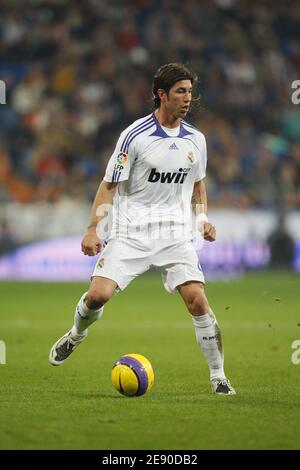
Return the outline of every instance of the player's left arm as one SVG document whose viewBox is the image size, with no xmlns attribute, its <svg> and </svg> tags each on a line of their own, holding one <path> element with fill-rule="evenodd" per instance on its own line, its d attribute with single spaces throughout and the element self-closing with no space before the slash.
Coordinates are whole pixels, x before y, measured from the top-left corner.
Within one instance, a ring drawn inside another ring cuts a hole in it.
<svg viewBox="0 0 300 470">
<path fill-rule="evenodd" d="M 191 201 L 193 210 L 196 215 L 197 228 L 202 234 L 205 240 L 211 241 L 211 242 L 216 240 L 216 229 L 214 225 L 208 222 L 207 213 L 207 194 L 204 179 L 195 182 Z"/>
</svg>

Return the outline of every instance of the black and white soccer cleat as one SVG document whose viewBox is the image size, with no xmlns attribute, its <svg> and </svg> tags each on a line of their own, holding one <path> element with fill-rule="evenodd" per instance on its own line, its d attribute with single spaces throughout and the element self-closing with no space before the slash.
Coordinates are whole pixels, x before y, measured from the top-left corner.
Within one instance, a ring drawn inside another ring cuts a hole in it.
<svg viewBox="0 0 300 470">
<path fill-rule="evenodd" d="M 223 395 L 236 395 L 236 391 L 234 389 L 231 385 L 229 380 L 226 378 L 220 379 L 216 378 L 211 380 L 211 384 L 213 393 Z"/>
<path fill-rule="evenodd" d="M 84 335 L 78 336 L 75 340 L 75 338 L 71 336 L 71 330 L 70 330 L 54 344 L 50 351 L 49 357 L 49 361 L 52 365 L 56 366 L 60 365 L 65 361 L 86 337 L 88 335 Z"/>
</svg>

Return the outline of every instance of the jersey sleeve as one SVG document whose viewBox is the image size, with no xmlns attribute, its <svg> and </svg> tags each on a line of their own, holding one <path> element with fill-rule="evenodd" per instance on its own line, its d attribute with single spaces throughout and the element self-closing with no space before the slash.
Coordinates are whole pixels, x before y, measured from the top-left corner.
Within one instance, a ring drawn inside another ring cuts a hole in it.
<svg viewBox="0 0 300 470">
<path fill-rule="evenodd" d="M 104 180 L 108 182 L 119 182 L 128 180 L 131 168 L 135 158 L 135 152 L 133 144 L 128 145 L 126 142 L 127 133 L 125 131 L 121 133 L 119 138 L 114 151 L 108 163 L 105 174 Z"/>
<path fill-rule="evenodd" d="M 197 140 L 198 140 L 197 145 L 197 168 L 196 173 L 195 182 L 200 181 L 205 178 L 206 174 L 207 158 L 207 151 L 206 140 L 203 134 L 201 134 Z"/>
</svg>

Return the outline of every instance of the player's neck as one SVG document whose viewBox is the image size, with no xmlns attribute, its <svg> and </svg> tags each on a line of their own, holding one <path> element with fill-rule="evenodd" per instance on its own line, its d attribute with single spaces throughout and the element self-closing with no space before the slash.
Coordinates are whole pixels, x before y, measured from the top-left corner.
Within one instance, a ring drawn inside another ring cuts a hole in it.
<svg viewBox="0 0 300 470">
<path fill-rule="evenodd" d="M 162 108 L 157 108 L 154 113 L 156 118 L 160 125 L 161 125 L 168 128 L 174 128 L 179 127 L 181 120 L 180 118 L 177 118 L 173 116 L 168 113 Z"/>
</svg>

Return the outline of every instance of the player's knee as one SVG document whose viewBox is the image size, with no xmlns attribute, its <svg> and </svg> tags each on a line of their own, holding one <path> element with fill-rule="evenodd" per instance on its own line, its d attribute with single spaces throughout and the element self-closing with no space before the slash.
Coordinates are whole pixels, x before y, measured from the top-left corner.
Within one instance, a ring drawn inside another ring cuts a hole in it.
<svg viewBox="0 0 300 470">
<path fill-rule="evenodd" d="M 109 290 L 103 289 L 99 292 L 94 290 L 89 291 L 86 297 L 85 298 L 85 302 L 89 309 L 94 310 L 101 308 L 111 297 L 111 294 Z"/>
<path fill-rule="evenodd" d="M 188 303 L 188 307 L 191 314 L 196 316 L 200 316 L 206 314 L 209 310 L 209 305 L 205 295 L 199 294 L 198 294 L 193 297 L 192 297 Z"/>
</svg>

